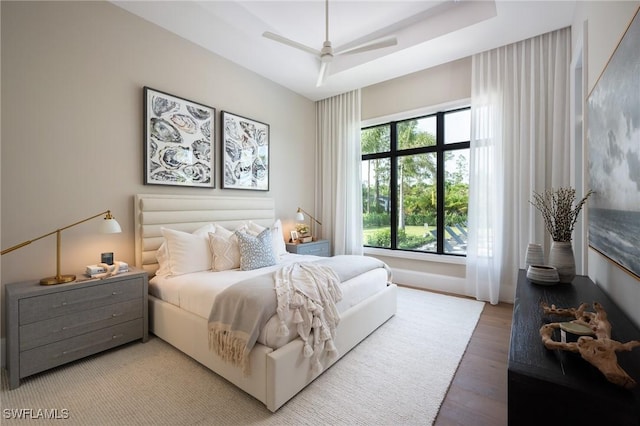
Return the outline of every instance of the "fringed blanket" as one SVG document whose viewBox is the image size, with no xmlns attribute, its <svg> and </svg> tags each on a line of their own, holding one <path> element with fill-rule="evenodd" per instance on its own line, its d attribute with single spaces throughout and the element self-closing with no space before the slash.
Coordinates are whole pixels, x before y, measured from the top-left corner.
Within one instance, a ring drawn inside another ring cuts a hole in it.
<svg viewBox="0 0 640 426">
<path fill-rule="evenodd" d="M 334 360 L 337 356 L 337 350 L 333 342 L 335 331 L 340 319 L 336 305 L 342 298 L 339 279 L 335 272 L 328 266 L 311 262 L 305 263 L 295 263 L 284 267 L 275 273 L 275 287 L 278 304 L 277 313 L 280 320 L 280 325 L 277 332 L 278 336 L 285 336 L 290 333 L 286 325 L 287 320 L 293 316 L 293 322 L 296 326 L 298 335 L 304 341 L 303 352 L 304 356 L 311 359 L 312 374 L 317 374 L 321 372 L 322 366 L 319 360 L 321 354 L 325 352 Z"/>
<path fill-rule="evenodd" d="M 384 263 L 372 257 L 343 255 L 317 261 L 288 265 L 273 273 L 266 274 L 240 282 L 226 289 L 216 297 L 209 319 L 209 347 L 225 361 L 241 368 L 246 375 L 250 373 L 248 360 L 249 354 L 258 338 L 260 331 L 273 315 L 278 314 L 281 321 L 289 315 L 295 315 L 295 319 L 302 321 L 296 323 L 298 333 L 305 343 L 304 352 L 306 356 L 313 356 L 312 369 L 316 371 L 320 368 L 319 359 L 322 352 L 326 350 L 332 355 L 336 355 L 333 337 L 340 318 L 334 304 L 342 298 L 339 284 L 372 269 L 385 268 L 390 277 L 389 269 Z M 281 322 L 279 333 L 288 333 L 285 323 Z M 319 332 L 315 333 L 314 322 Z"/>
</svg>

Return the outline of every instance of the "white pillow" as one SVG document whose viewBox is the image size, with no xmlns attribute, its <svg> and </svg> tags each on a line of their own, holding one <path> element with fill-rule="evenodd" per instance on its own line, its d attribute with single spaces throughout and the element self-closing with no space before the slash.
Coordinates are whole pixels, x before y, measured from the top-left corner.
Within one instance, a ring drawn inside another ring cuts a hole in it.
<svg viewBox="0 0 640 426">
<path fill-rule="evenodd" d="M 191 233 L 189 233 L 162 227 L 161 232 L 165 240 L 156 254 L 160 267 L 156 275 L 180 275 L 188 273 L 209 270 L 211 269 L 211 254 L 208 242 L 210 232 L 215 232 L 215 228 L 212 224 L 208 224 Z"/>
<path fill-rule="evenodd" d="M 209 233 L 209 244 L 212 255 L 212 267 L 213 271 L 223 271 L 231 269 L 236 269 L 240 267 L 240 252 L 237 238 L 232 231 L 226 229 L 215 223 L 215 233 Z M 247 226 L 243 225 L 236 230 L 240 232 L 247 232 Z"/>
<path fill-rule="evenodd" d="M 276 261 L 282 255 L 286 253 L 286 246 L 283 234 L 282 224 L 280 219 L 277 219 L 274 223 L 271 229 L 271 237 L 274 255 L 276 256 Z M 260 225 L 250 221 L 247 224 L 248 231 L 247 232 L 255 236 L 262 232 L 265 228 Z"/>
<path fill-rule="evenodd" d="M 274 223 L 272 229 L 272 242 L 274 250 L 274 254 L 278 257 L 282 255 L 287 253 L 285 240 L 283 236 L 283 229 L 282 224 L 280 219 L 277 219 Z"/>
</svg>

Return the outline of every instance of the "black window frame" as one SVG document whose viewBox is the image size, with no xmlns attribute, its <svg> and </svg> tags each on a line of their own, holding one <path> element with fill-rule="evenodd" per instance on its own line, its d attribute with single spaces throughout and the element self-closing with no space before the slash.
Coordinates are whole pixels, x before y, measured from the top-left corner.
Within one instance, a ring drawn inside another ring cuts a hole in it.
<svg viewBox="0 0 640 426">
<path fill-rule="evenodd" d="M 470 140 L 461 142 L 445 143 L 445 115 L 471 109 L 470 106 L 444 110 L 429 114 L 362 127 L 360 131 L 385 126 L 390 126 L 390 147 L 389 151 L 368 154 L 362 154 L 361 161 L 390 158 L 390 180 L 389 184 L 390 202 L 391 247 L 380 247 L 366 245 L 363 240 L 363 247 L 368 247 L 386 250 L 404 251 L 418 253 L 423 253 L 452 256 L 466 257 L 466 254 L 453 253 L 445 252 L 445 152 L 466 149 L 470 149 Z M 437 200 L 436 207 L 436 230 L 437 234 L 436 245 L 436 252 L 397 248 L 398 218 L 398 184 L 397 180 L 398 168 L 398 161 L 399 157 L 427 153 L 436 153 L 436 196 Z M 424 119 L 436 116 L 436 145 L 398 150 L 397 145 L 397 125 L 407 121 Z"/>
</svg>

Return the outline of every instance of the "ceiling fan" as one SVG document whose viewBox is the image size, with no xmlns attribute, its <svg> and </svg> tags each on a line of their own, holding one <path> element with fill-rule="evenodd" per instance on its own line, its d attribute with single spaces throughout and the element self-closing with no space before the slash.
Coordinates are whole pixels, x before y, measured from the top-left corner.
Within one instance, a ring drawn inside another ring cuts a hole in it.
<svg viewBox="0 0 640 426">
<path fill-rule="evenodd" d="M 322 49 L 318 50 L 274 33 L 267 31 L 263 33 L 263 36 L 270 39 L 315 55 L 320 61 L 321 65 L 316 87 L 322 86 L 327 74 L 329 65 L 335 56 L 345 54 L 354 54 L 386 47 L 397 45 L 397 39 L 394 37 L 387 37 L 382 39 L 378 39 L 353 46 L 353 42 L 345 45 L 334 50 L 329 39 L 329 13 L 328 0 L 325 0 L 325 39 Z"/>
</svg>

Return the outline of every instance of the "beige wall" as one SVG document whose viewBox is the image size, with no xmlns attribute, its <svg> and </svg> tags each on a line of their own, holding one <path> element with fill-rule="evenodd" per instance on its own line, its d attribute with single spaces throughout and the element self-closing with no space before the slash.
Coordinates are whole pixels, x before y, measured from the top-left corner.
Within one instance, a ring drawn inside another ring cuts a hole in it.
<svg viewBox="0 0 640 426">
<path fill-rule="evenodd" d="M 363 121 L 404 112 L 470 98 L 471 94 L 471 57 L 448 63 L 364 88 L 362 90 L 362 111 L 361 116 Z"/>
<path fill-rule="evenodd" d="M 574 44 L 574 49 L 578 40 L 582 40 L 586 47 L 587 91 L 585 98 L 592 90 L 637 10 L 640 5 L 640 1 L 626 1 L 618 2 L 609 1 L 605 2 L 579 2 L 572 28 Z M 611 262 L 594 250 L 589 249 L 588 256 L 588 274 L 595 282 L 606 290 L 614 301 L 640 326 L 640 281 Z M 587 35 L 583 30 L 586 21 Z"/>
<path fill-rule="evenodd" d="M 97 262 L 102 251 L 114 251 L 117 259 L 134 264 L 133 195 L 137 193 L 163 193 L 209 195 L 235 195 L 276 198 L 278 216 L 293 227 L 296 206 L 313 206 L 313 172 L 303 173 L 290 167 L 300 159 L 313 157 L 315 140 L 315 106 L 313 102 L 174 35 L 107 2 L 11 2 L 1 1 L 2 91 L 1 105 L 3 113 L 1 167 L 1 223 L 2 249 L 110 208 L 122 226 L 124 233 L 107 236 L 96 234 L 98 219 L 62 232 L 62 273 L 71 273 Z M 216 189 L 143 185 L 143 89 L 144 85 L 214 107 L 217 111 L 226 110 L 270 124 L 270 192 L 220 190 L 219 126 L 216 133 Z M 53 236 L 2 257 L 2 284 L 55 275 L 55 240 Z"/>
<path fill-rule="evenodd" d="M 469 57 L 364 88 L 362 92 L 362 121 L 384 117 L 467 99 L 471 98 L 471 58 Z M 425 255 L 418 259 L 413 259 L 385 256 L 378 251 L 374 256 L 388 263 L 393 269 L 395 282 L 416 287 L 461 294 L 465 293 L 464 283 L 465 275 L 464 258 L 453 258 L 445 256 Z"/>
</svg>

